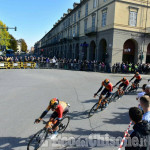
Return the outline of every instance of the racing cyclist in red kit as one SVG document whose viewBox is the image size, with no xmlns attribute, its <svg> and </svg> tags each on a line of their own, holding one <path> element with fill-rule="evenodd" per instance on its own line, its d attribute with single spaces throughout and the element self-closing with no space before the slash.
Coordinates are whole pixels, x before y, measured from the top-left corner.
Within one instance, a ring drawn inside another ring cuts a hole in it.
<svg viewBox="0 0 150 150">
<path fill-rule="evenodd" d="M 125 77 L 124 77 L 118 82 L 117 82 L 115 86 L 113 87 L 116 87 L 120 82 L 121 84 L 120 83 L 119 88 L 120 90 L 122 86 L 123 88 L 122 87 L 123 91 L 122 95 L 123 95 L 126 89 L 129 84 L 129 80 Z"/>
<path fill-rule="evenodd" d="M 104 96 L 105 95 L 106 95 L 105 99 L 102 103 L 102 107 L 107 107 L 108 105 L 108 100 L 107 100 L 111 95 L 112 89 L 113 91 L 113 86 L 109 79 L 105 79 L 102 83 L 102 84 L 100 88 L 94 95 L 95 98 L 97 94 L 101 91 L 103 87 L 105 87 L 103 91 L 101 93 L 99 97 L 99 102 L 98 103 L 100 104 L 102 99 Z"/>
<path fill-rule="evenodd" d="M 60 101 L 56 98 L 52 98 L 54 99 L 51 99 L 48 107 L 47 108 L 38 119 L 35 120 L 35 123 L 39 123 L 42 119 L 48 112 L 51 109 L 53 112 L 49 120 L 49 124 L 48 122 L 47 127 L 52 127 L 53 131 L 53 133 L 51 137 L 47 137 L 52 139 L 54 138 L 58 135 L 57 128 L 58 130 L 58 126 L 64 115 L 66 115 L 69 111 L 69 109 L 70 105 L 63 101 Z"/>
</svg>

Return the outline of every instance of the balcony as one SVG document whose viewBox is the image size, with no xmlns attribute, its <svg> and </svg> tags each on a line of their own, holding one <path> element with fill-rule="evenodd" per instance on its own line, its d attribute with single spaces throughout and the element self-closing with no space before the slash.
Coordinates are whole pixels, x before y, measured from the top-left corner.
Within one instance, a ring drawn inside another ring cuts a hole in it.
<svg viewBox="0 0 150 150">
<path fill-rule="evenodd" d="M 96 27 L 92 27 L 88 28 L 85 32 L 85 35 L 88 36 L 93 36 L 97 34 L 97 32 Z"/>
</svg>

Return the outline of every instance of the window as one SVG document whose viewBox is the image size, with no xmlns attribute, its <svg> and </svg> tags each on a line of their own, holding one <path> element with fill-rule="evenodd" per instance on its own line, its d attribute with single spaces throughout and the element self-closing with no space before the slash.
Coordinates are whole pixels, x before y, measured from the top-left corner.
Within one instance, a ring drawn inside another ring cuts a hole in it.
<svg viewBox="0 0 150 150">
<path fill-rule="evenodd" d="M 75 36 L 76 30 L 76 26 L 74 26 L 73 29 L 73 38 Z"/>
<path fill-rule="evenodd" d="M 137 12 L 133 11 L 130 11 L 129 24 L 130 26 L 134 26 L 134 28 L 137 24 Z"/>
<path fill-rule="evenodd" d="M 96 8 L 97 2 L 97 0 L 93 0 L 93 8 Z"/>
<path fill-rule="evenodd" d="M 106 26 L 107 13 L 107 10 L 104 10 L 102 13 L 102 27 Z"/>
<path fill-rule="evenodd" d="M 70 18 L 68 18 L 68 27 L 70 24 Z"/>
<path fill-rule="evenodd" d="M 95 31 L 95 22 L 96 16 L 94 14 L 92 17 L 92 31 Z"/>
<path fill-rule="evenodd" d="M 80 24 L 78 22 L 77 27 L 77 35 L 79 35 Z"/>
<path fill-rule="evenodd" d="M 71 17 L 71 23 L 73 23 L 73 14 Z"/>
<path fill-rule="evenodd" d="M 72 37 L 72 28 L 70 28 L 70 37 Z"/>
<path fill-rule="evenodd" d="M 74 22 L 76 22 L 76 12 L 74 15 Z"/>
<path fill-rule="evenodd" d="M 80 19 L 80 9 L 78 12 L 78 19 Z"/>
<path fill-rule="evenodd" d="M 89 15 L 88 14 L 88 3 L 86 3 L 85 8 L 85 16 Z"/>
<path fill-rule="evenodd" d="M 87 20 L 88 19 L 84 20 L 84 32 L 87 32 Z"/>
</svg>

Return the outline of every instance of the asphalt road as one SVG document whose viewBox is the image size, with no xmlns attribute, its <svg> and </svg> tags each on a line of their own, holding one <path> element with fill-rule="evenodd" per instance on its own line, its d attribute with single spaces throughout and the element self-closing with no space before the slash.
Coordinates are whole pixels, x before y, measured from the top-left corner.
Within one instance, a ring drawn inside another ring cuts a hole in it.
<svg viewBox="0 0 150 150">
<path fill-rule="evenodd" d="M 111 103 L 105 110 L 96 114 L 90 119 L 88 117 L 88 113 L 91 108 L 98 100 L 93 98 L 93 95 L 99 88 L 103 79 L 109 78 L 114 85 L 125 75 L 121 74 L 110 74 L 90 72 L 69 71 L 61 70 L 28 70 L 0 70 L 0 150 L 26 150 L 29 137 L 45 126 L 42 123 L 34 125 L 34 120 L 39 117 L 48 105 L 50 99 L 54 97 L 67 102 L 71 105 L 69 114 L 71 118 L 71 120 L 67 130 L 54 141 L 47 140 L 41 149 L 42 150 L 58 149 L 79 150 L 89 150 L 93 149 L 95 150 L 99 149 L 106 150 L 117 150 L 119 137 L 123 137 L 124 130 L 126 130 L 130 121 L 128 115 L 128 111 L 130 107 L 139 105 L 135 99 L 136 97 L 136 93 L 132 95 L 126 95 L 116 102 Z M 143 80 L 140 85 L 147 83 L 148 75 L 143 75 Z M 116 141 L 115 146 L 111 146 L 110 143 L 113 145 L 114 143 L 109 142 L 109 137 L 111 142 L 113 138 L 117 138 Z M 125 76 L 129 79 L 134 75 L 132 74 L 128 74 Z M 45 117 L 47 121 L 50 116 L 51 112 Z M 71 138 L 73 142 L 71 144 Z M 138 90 L 141 91 L 141 88 Z"/>
</svg>

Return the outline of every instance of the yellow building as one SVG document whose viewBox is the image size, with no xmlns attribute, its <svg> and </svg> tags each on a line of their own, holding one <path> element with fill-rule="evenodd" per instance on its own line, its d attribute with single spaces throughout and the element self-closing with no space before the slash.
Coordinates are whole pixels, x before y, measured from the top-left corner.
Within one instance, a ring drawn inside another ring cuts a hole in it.
<svg viewBox="0 0 150 150">
<path fill-rule="evenodd" d="M 81 0 L 79 4 L 74 2 L 73 9 L 68 9 L 53 27 L 41 40 L 35 44 L 35 51 L 37 51 L 36 47 L 38 47 L 39 51 L 44 50 L 42 55 L 51 57 L 55 56 L 59 58 L 64 58 L 85 60 L 96 60 L 100 62 L 108 63 L 112 65 L 117 62 L 128 62 L 137 63 L 142 61 L 150 63 L 150 35 L 149 37 L 150 29 L 150 0 Z M 144 59 L 141 58 L 144 54 Z"/>
</svg>

